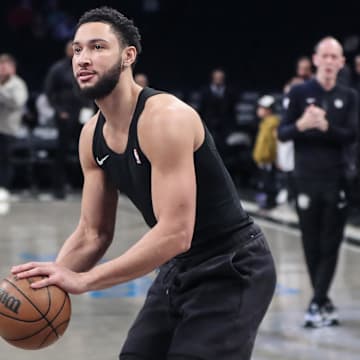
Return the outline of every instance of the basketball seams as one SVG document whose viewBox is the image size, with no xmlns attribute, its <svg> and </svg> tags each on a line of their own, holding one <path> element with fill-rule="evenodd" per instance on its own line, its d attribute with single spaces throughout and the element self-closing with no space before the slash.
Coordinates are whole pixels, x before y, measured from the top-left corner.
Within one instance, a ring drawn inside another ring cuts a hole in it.
<svg viewBox="0 0 360 360">
<path fill-rule="evenodd" d="M 47 328 L 49 328 L 48 327 L 47 323 L 45 326 L 35 332 L 25 336 L 21 338 L 11 338 L 3 337 L 4 340 L 8 341 L 12 341 L 12 342 L 25 340 L 37 335 Z M 51 329 L 51 333 L 53 332 Z"/>
<path fill-rule="evenodd" d="M 60 328 L 62 325 L 67 324 L 69 324 L 70 320 L 70 316 L 69 318 L 65 320 L 55 327 L 54 330 L 50 331 L 49 333 L 42 342 L 39 346 L 40 348 L 45 344 L 47 340 L 51 335 L 54 331 L 58 339 L 60 336 L 59 334 L 58 336 L 57 329 Z M 70 298 L 68 294 L 66 293 L 64 293 L 64 299 L 62 304 L 58 312 L 55 316 L 51 321 L 52 324 L 61 313 L 68 299 L 69 307 L 70 305 Z M 66 325 L 67 328 L 68 325 Z"/>
<path fill-rule="evenodd" d="M 69 319 L 65 320 L 62 322 L 57 326 L 56 325 L 56 329 L 57 329 L 66 324 L 70 324 L 69 323 L 70 321 L 70 317 Z M 53 332 L 52 330 L 45 338 L 41 344 L 40 343 L 40 347 L 41 347 L 45 344 L 47 340 Z M 66 325 L 67 328 L 68 325 Z"/>
<path fill-rule="evenodd" d="M 66 300 L 69 300 L 69 306 L 70 304 L 70 298 L 68 294 L 64 293 L 64 299 L 62 304 L 59 310 L 55 316 L 51 321 L 52 324 L 60 314 L 62 311 L 66 303 Z M 68 322 L 70 319 L 69 317 Z"/>
<path fill-rule="evenodd" d="M 16 286 L 13 282 L 8 279 L 4 279 L 5 283 L 6 282 L 16 289 L 19 293 L 23 295 L 26 300 L 38 311 L 41 316 L 40 318 L 33 320 L 25 320 L 11 317 L 4 314 L 6 317 L 20 321 L 27 322 L 36 322 L 42 319 L 44 319 L 44 315 L 42 313 L 31 300 L 27 296 L 23 291 Z"/>
<path fill-rule="evenodd" d="M 42 317 L 47 323 L 47 327 L 48 325 L 56 335 L 58 337 L 59 337 L 56 330 L 52 325 L 52 322 L 47 319 L 47 318 L 33 302 L 28 296 L 11 281 L 9 279 L 5 279 L 3 280 L 7 282 L 23 295 L 26 300 L 33 306 L 35 310 L 39 312 L 39 313 Z M 16 320 L 23 321 L 19 319 L 18 319 Z M 40 319 L 36 320 L 39 321 Z"/>
<path fill-rule="evenodd" d="M 58 334 L 57 329 L 64 325 L 65 324 L 69 324 L 70 320 L 70 316 L 69 318 L 63 321 L 55 327 L 53 326 L 46 325 L 34 333 L 28 335 L 22 338 L 14 338 L 16 339 L 2 337 L 4 338 L 4 340 L 13 342 L 26 340 L 32 337 L 37 335 L 47 328 L 49 327 L 50 331 L 49 333 L 43 340 L 40 344 L 39 347 L 40 348 L 44 345 L 49 337 L 53 333 L 55 333 L 56 337 L 59 338 L 61 337 Z M 51 321 L 51 325 L 54 321 L 59 315 L 63 309 L 68 299 L 70 302 L 70 297 L 65 293 L 64 299 L 60 309 L 53 319 Z"/>
<path fill-rule="evenodd" d="M 51 308 L 51 300 L 50 295 L 49 288 L 47 285 L 46 289 L 48 294 L 49 301 L 48 302 L 48 307 L 44 314 L 42 314 L 45 318 L 49 312 Z M 29 278 L 26 278 L 27 282 L 28 280 L 29 285 L 31 285 L 31 282 Z M 42 279 L 46 278 L 44 277 L 46 276 L 42 276 Z"/>
<path fill-rule="evenodd" d="M 43 319 L 41 316 L 40 318 L 33 320 L 24 320 L 14 317 L 10 315 L 8 315 L 2 312 L 0 312 L 0 316 L 1 316 L 5 317 L 9 319 L 23 322 L 28 323 L 38 322 L 38 321 Z"/>
</svg>

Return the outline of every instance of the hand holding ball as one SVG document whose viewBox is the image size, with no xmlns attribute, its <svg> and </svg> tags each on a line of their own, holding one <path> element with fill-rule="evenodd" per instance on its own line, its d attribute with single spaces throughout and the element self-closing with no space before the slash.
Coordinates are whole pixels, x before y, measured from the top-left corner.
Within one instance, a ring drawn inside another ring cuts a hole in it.
<svg viewBox="0 0 360 360">
<path fill-rule="evenodd" d="M 68 294 L 57 286 L 53 285 L 38 289 L 31 288 L 31 283 L 42 278 L 40 277 L 35 277 L 23 279 L 17 279 L 16 276 L 10 275 L 0 283 L 0 336 L 9 343 L 17 347 L 25 349 L 40 349 L 48 346 L 57 341 L 64 333 L 68 326 L 71 315 L 71 302 Z"/>
</svg>

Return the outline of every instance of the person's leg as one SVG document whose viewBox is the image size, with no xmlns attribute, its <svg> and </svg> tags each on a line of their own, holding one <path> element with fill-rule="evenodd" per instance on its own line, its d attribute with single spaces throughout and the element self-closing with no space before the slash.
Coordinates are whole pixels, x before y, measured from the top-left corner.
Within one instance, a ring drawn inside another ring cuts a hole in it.
<svg viewBox="0 0 360 360">
<path fill-rule="evenodd" d="M 67 176 L 66 173 L 66 159 L 68 151 L 68 145 L 70 140 L 71 134 L 71 127 L 69 123 L 69 119 L 62 119 L 59 117 L 56 118 L 56 123 L 58 131 L 57 147 L 55 152 L 53 181 L 54 193 L 55 197 L 61 199 L 65 197 L 65 188 Z"/>
<path fill-rule="evenodd" d="M 4 189 L 9 190 L 11 182 L 12 173 L 11 162 L 11 145 L 12 137 L 8 135 L 2 134 L 0 134 L 0 188 Z"/>
<path fill-rule="evenodd" d="M 313 289 L 315 287 L 315 283 L 318 265 L 320 258 L 320 248 L 319 241 L 321 233 L 322 206 L 318 192 L 317 185 L 307 181 L 302 181 L 296 180 L 296 208 L 299 220 L 299 226 L 300 226 L 304 256 Z"/>
<path fill-rule="evenodd" d="M 310 328 L 323 326 L 323 321 L 321 313 L 320 304 L 316 302 L 315 292 L 319 261 L 321 256 L 320 247 L 321 225 L 323 206 L 321 199 L 321 184 L 314 182 L 296 180 L 296 208 L 298 216 L 301 233 L 303 249 L 308 272 L 313 290 L 314 292 L 304 316 L 304 326 Z"/>
<path fill-rule="evenodd" d="M 176 323 L 176 316 L 171 311 L 168 297 L 166 293 L 166 287 L 167 279 L 171 274 L 172 270 L 170 265 L 166 264 L 162 268 L 155 281 L 149 291 L 145 302 L 134 323 L 130 329 L 126 340 L 119 356 L 119 360 L 166 360 L 166 358 Z"/>
<path fill-rule="evenodd" d="M 249 234 L 250 241 L 246 245 L 242 245 L 230 252 L 215 256 L 197 265 L 178 274 L 174 282 L 174 286 L 171 290 L 174 304 L 181 314 L 181 318 L 174 334 L 167 360 L 183 359 L 216 360 L 220 359 L 235 360 L 250 360 L 258 328 L 272 298 L 275 286 L 276 278 L 273 260 L 263 234 L 259 233 Z"/>
<path fill-rule="evenodd" d="M 321 305 L 327 301 L 328 297 L 328 292 L 335 273 L 338 258 L 339 250 L 343 237 L 345 224 L 347 215 L 348 203 L 345 188 L 337 183 L 325 185 L 323 194 L 324 200 L 324 206 L 322 222 L 322 230 L 320 240 L 320 257 L 315 282 L 315 300 Z"/>
</svg>

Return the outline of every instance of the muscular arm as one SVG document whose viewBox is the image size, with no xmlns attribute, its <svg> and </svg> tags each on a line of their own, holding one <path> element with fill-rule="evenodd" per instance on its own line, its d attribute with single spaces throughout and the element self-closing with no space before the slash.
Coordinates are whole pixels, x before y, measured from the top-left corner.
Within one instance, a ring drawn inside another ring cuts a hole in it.
<svg viewBox="0 0 360 360">
<path fill-rule="evenodd" d="M 195 113 L 184 105 L 180 104 L 171 109 L 162 108 L 157 115 L 150 114 L 149 118 L 142 119 L 139 124 L 139 137 L 141 148 L 149 159 L 152 167 L 152 198 L 154 211 L 158 221 L 156 225 L 143 236 L 138 242 L 122 255 L 112 261 L 99 265 L 90 271 L 86 276 L 87 290 L 100 289 L 133 279 L 151 271 L 175 256 L 189 249 L 194 230 L 196 199 L 196 184 L 193 155 L 200 122 Z"/>
<path fill-rule="evenodd" d="M 108 262 L 98 265 L 87 271 L 104 251 L 113 232 L 113 220 L 116 206 L 112 190 L 106 190 L 104 180 L 100 180 L 92 165 L 87 166 L 87 160 L 82 160 L 86 179 L 82 213 L 79 225 L 75 232 L 67 241 L 60 253 L 56 264 L 30 263 L 13 268 L 12 272 L 22 277 L 41 275 L 50 276 L 31 285 L 36 288 L 56 284 L 73 293 L 78 293 L 105 288 L 134 279 L 153 270 L 180 253 L 187 251 L 190 247 L 194 229 L 196 206 L 196 181 L 194 163 L 194 152 L 204 140 L 204 130 L 198 115 L 191 108 L 168 95 L 159 95 L 162 99 L 156 100 L 151 107 L 152 99 L 149 100 L 138 126 L 138 135 L 141 148 L 151 163 L 152 202 L 157 224 L 144 235 L 138 242 L 122 255 Z M 65 267 L 69 267 L 78 273 L 70 271 Z M 94 193 L 101 192 L 99 196 Z M 111 220 L 107 220 L 109 215 Z"/>
<path fill-rule="evenodd" d="M 115 219 L 117 202 L 117 193 L 115 188 L 111 185 L 107 183 L 102 170 L 98 168 L 93 159 L 92 152 L 92 138 L 94 123 L 93 119 L 85 125 L 80 138 L 79 148 L 81 164 L 84 176 L 84 181 L 80 219 L 77 227 L 73 234 L 66 240 L 58 255 L 56 262 L 74 271 L 86 271 L 93 267 L 102 256 L 110 244 L 113 237 Z"/>
</svg>

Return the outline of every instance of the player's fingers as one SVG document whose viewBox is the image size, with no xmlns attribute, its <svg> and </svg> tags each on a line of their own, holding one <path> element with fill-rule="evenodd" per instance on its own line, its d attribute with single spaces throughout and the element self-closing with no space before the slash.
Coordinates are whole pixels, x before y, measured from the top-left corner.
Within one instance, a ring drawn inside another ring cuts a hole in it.
<svg viewBox="0 0 360 360">
<path fill-rule="evenodd" d="M 50 278 L 48 277 L 41 280 L 37 281 L 31 283 L 31 287 L 34 289 L 37 289 L 51 285 L 52 285 L 52 282 Z"/>
<path fill-rule="evenodd" d="M 11 270 L 12 274 L 15 274 L 32 269 L 36 267 L 48 266 L 50 263 L 31 262 L 28 262 L 28 263 L 17 265 L 12 267 Z"/>
<path fill-rule="evenodd" d="M 14 274 L 21 273 L 21 272 L 29 270 L 35 267 L 37 263 L 31 262 L 23 264 L 19 265 L 17 265 L 12 267 L 11 272 Z"/>
<path fill-rule="evenodd" d="M 51 273 L 51 269 L 49 267 L 43 266 L 39 266 L 17 273 L 16 276 L 19 279 L 21 279 L 36 276 L 47 276 Z"/>
</svg>

